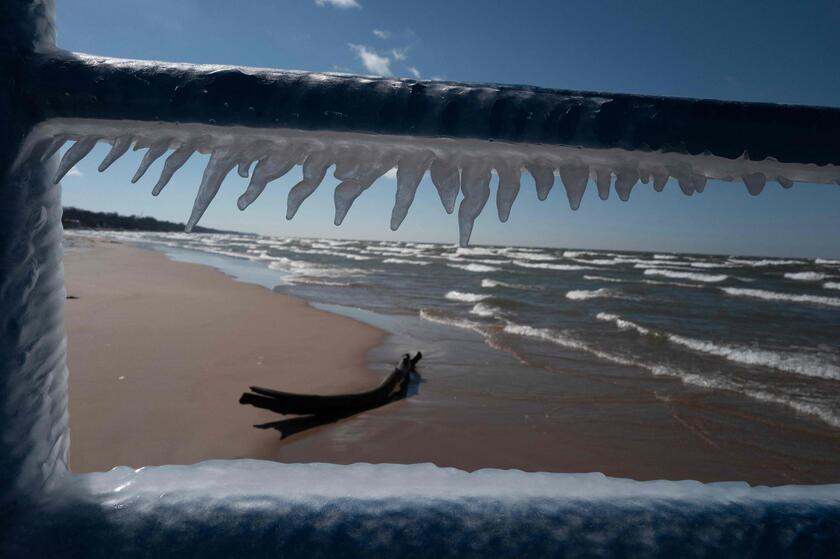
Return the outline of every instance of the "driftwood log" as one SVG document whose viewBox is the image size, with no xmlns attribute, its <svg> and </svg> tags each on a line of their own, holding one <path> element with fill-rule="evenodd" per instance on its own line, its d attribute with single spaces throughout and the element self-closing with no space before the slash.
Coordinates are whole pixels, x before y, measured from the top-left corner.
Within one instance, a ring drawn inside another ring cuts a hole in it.
<svg viewBox="0 0 840 559">
<path fill-rule="evenodd" d="M 325 419 L 342 418 L 387 404 L 406 397 L 411 373 L 415 371 L 415 365 L 423 357 L 419 351 L 414 357 L 405 354 L 400 363 L 388 377 L 377 387 L 369 391 L 337 395 L 313 395 L 292 393 L 254 386 L 250 387 L 251 392 L 242 393 L 239 403 L 273 411 L 280 414 L 326 416 Z"/>
</svg>

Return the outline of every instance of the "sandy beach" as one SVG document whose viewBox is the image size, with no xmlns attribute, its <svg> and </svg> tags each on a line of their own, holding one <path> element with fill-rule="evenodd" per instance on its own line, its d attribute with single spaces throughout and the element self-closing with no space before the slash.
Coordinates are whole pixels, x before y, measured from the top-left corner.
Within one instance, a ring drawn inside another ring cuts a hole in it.
<svg viewBox="0 0 840 559">
<path fill-rule="evenodd" d="M 159 252 L 91 238 L 71 237 L 66 252 L 67 318 L 70 377 L 71 469 L 82 472 L 109 469 L 117 465 L 141 466 L 240 457 L 296 462 L 433 463 L 470 470 L 488 467 L 561 472 L 602 472 L 610 476 L 648 479 L 745 480 L 753 484 L 826 483 L 840 481 L 840 441 L 836 432 L 776 408 L 751 404 L 728 392 L 697 390 L 673 380 L 651 377 L 631 368 L 605 364 L 599 376 L 582 371 L 572 359 L 558 375 L 554 360 L 545 367 L 523 364 L 514 352 L 495 351 L 472 332 L 451 327 L 429 330 L 429 323 L 411 315 L 378 315 L 380 328 L 313 308 L 303 300 L 255 285 L 238 282 L 211 267 L 172 261 Z M 426 354 L 420 368 L 425 379 L 410 399 L 281 439 L 279 432 L 252 427 L 282 418 L 237 402 L 249 385 L 321 394 L 367 389 L 388 374 L 401 353 L 420 349 Z"/>
<path fill-rule="evenodd" d="M 303 301 L 269 291 L 263 287 L 236 282 L 220 272 L 204 266 L 170 262 L 163 254 L 103 241 L 76 240 L 68 243 L 65 264 L 67 294 L 66 317 L 69 345 L 71 432 L 71 469 L 81 472 L 106 470 L 118 465 L 134 466 L 190 463 L 212 458 L 275 458 L 277 436 L 250 426 L 278 419 L 277 415 L 237 403 L 240 394 L 253 384 L 294 391 L 335 392 L 361 390 L 379 383 L 365 365 L 365 351 L 382 340 L 384 333 L 362 323 L 313 309 Z"/>
</svg>

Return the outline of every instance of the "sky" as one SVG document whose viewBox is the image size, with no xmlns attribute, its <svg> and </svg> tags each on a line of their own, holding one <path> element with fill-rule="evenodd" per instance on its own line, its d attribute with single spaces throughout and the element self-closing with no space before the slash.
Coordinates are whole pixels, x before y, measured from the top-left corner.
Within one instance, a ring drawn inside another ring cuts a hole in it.
<svg viewBox="0 0 840 559">
<path fill-rule="evenodd" d="M 460 81 L 522 84 L 569 89 L 813 105 L 840 106 L 840 6 L 836 1 L 608 1 L 520 0 L 516 1 L 272 0 L 57 0 L 58 46 L 74 51 L 118 57 Z M 742 183 L 710 182 L 704 194 L 686 198 L 672 180 L 661 194 L 648 185 L 637 185 L 629 202 L 599 200 L 591 183 L 577 212 L 570 210 L 559 179 L 547 201 L 538 203 L 530 178 L 523 174 L 522 190 L 507 223 L 499 224 L 492 199 L 474 227 L 472 243 L 555 247 L 840 258 L 840 186 L 799 184 L 787 191 L 772 181 L 758 198 L 749 195 Z M 200 225 L 281 236 L 457 242 L 457 217 L 445 213 L 427 175 L 421 184 L 417 198 L 399 232 L 390 232 L 389 219 L 396 184 L 393 176 L 383 177 L 358 199 L 340 228 L 333 225 L 332 189 L 339 182 L 329 176 L 292 221 L 285 221 L 286 194 L 300 176 L 300 167 L 269 185 L 264 194 L 243 213 L 234 203 L 248 183 L 234 172 L 229 175 Z M 100 145 L 62 181 L 64 205 L 179 221 L 187 220 L 207 156 L 194 156 L 157 198 L 149 195 L 165 158 L 161 158 L 136 185 L 129 182 L 143 153 L 128 154 L 101 175 L 95 169 L 109 148 Z"/>
</svg>

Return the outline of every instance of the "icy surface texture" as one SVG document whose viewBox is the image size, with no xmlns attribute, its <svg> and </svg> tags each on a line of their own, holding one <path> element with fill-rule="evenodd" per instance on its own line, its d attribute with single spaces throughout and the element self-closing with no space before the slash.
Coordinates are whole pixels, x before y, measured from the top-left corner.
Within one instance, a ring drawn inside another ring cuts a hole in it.
<svg viewBox="0 0 840 559">
<path fill-rule="evenodd" d="M 257 199 L 269 183 L 301 164 L 305 178 L 290 190 L 286 216 L 290 218 L 330 171 L 341 181 L 335 192 L 335 225 L 343 222 L 355 199 L 391 168 L 397 167 L 398 186 L 391 215 L 391 229 L 398 228 L 408 211 L 420 180 L 428 170 L 446 211 L 453 212 L 459 191 L 463 196 L 458 213 L 461 245 L 468 243 L 474 221 L 486 205 L 491 175 L 500 177 L 495 200 L 500 220 L 506 221 L 519 191 L 521 173 L 533 175 L 539 199 L 544 200 L 556 183 L 563 183 L 571 209 L 577 209 L 590 179 L 596 183 L 600 197 L 606 200 L 612 187 L 624 202 L 639 182 L 661 191 L 670 177 L 687 196 L 703 192 L 707 179 L 743 182 L 750 194 L 758 195 L 769 180 L 790 188 L 794 182 L 840 183 L 840 109 L 606 94 L 512 86 L 428 82 L 219 66 L 203 66 L 113 59 L 57 53 L 40 59 L 27 71 L 26 87 L 43 98 L 37 114 L 44 123 L 32 138 L 25 157 L 47 158 L 66 142 L 73 142 L 61 164 L 56 181 L 90 151 L 96 142 L 108 142 L 114 147 L 100 168 L 106 168 L 130 147 L 148 150 L 133 180 L 139 179 L 152 162 L 171 151 L 154 191 L 157 195 L 193 152 L 211 154 L 187 228 L 196 224 L 233 167 L 245 178 L 257 162 L 238 205 L 242 210 Z"/>
<path fill-rule="evenodd" d="M 6 538 L 6 551 L 23 556 L 96 557 L 155 557 L 159 556 L 340 558 L 347 557 L 670 557 L 833 557 L 840 549 L 840 486 L 753 488 L 742 482 L 710 484 L 687 481 L 636 482 L 593 474 L 549 474 L 487 469 L 472 473 L 429 465 L 289 465 L 247 460 L 206 462 L 191 466 L 164 466 L 133 470 L 125 468 L 70 478 L 66 486 L 51 495 L 51 507 L 24 512 L 32 519 Z"/>
<path fill-rule="evenodd" d="M 628 151 L 618 148 L 600 149 L 484 141 L 472 139 L 432 138 L 339 132 L 192 124 L 147 123 L 139 121 L 102 121 L 83 119 L 54 119 L 41 124 L 30 138 L 22 160 L 48 160 L 65 142 L 70 142 L 54 178 L 56 183 L 92 150 L 97 141 L 113 146 L 99 167 L 103 171 L 131 148 L 147 150 L 131 182 L 136 182 L 154 161 L 168 154 L 152 194 L 158 195 L 179 168 L 195 153 L 211 154 L 186 226 L 189 231 L 200 219 L 218 191 L 225 177 L 237 167 L 239 176 L 250 177 L 237 204 L 243 210 L 256 200 L 270 182 L 287 174 L 295 165 L 302 165 L 303 179 L 289 190 L 286 216 L 291 219 L 305 200 L 318 188 L 330 169 L 340 182 L 335 191 L 335 225 L 341 225 L 355 200 L 389 169 L 397 168 L 397 186 L 390 227 L 396 231 L 407 214 L 422 176 L 428 171 L 447 213 L 454 210 L 459 191 L 463 196 L 458 211 L 461 245 L 468 244 L 473 223 L 488 202 L 492 174 L 499 177 L 495 201 L 500 221 L 506 221 L 517 198 L 523 172 L 534 177 L 539 199 L 544 200 L 556 182 L 563 185 L 571 208 L 577 210 L 590 179 L 596 182 L 601 199 L 609 198 L 612 184 L 620 200 L 627 201 L 636 183 L 651 183 L 660 191 L 669 177 L 674 177 L 686 196 L 702 192 L 707 179 L 742 180 L 751 194 L 759 195 L 769 176 L 789 186 L 795 181 L 814 183 L 840 181 L 840 166 L 725 158 L 672 152 Z"/>
</svg>

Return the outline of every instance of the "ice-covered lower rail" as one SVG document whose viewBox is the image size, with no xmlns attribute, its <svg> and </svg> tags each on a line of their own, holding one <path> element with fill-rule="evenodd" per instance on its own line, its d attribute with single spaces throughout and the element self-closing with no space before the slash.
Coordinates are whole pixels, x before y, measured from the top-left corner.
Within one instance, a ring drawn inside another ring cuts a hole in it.
<svg viewBox="0 0 840 559">
<path fill-rule="evenodd" d="M 378 465 L 280 464 L 250 460 L 206 462 L 191 466 L 164 466 L 134 470 L 126 468 L 71 478 L 50 496 L 50 508 L 25 511 L 16 531 L 0 542 L 0 552 L 29 557 L 299 557 L 308 559 L 357 557 L 488 558 L 565 557 L 836 557 L 840 549 L 840 485 L 813 487 L 751 487 L 744 482 L 704 484 L 694 481 L 636 481 L 606 477 L 602 474 L 555 474 L 483 469 L 472 473 L 430 465 Z"/>
<path fill-rule="evenodd" d="M 774 105 L 553 90 L 523 86 L 477 85 L 216 66 L 202 66 L 113 59 L 64 53 L 42 58 L 32 65 L 24 83 L 43 99 L 37 113 L 42 122 L 32 135 L 21 157 L 49 158 L 67 141 L 73 142 L 60 163 L 57 181 L 100 142 L 113 146 L 100 167 L 102 171 L 131 148 L 148 150 L 132 180 L 137 181 L 153 162 L 171 150 L 153 192 L 157 194 L 194 152 L 211 154 L 187 227 L 196 225 L 227 175 L 236 167 L 242 177 L 252 176 L 238 206 L 243 210 L 273 181 L 302 164 L 304 178 L 288 192 L 287 218 L 293 217 L 301 203 L 317 188 L 332 165 L 339 184 L 335 192 L 335 224 L 341 224 L 354 200 L 390 169 L 397 167 L 397 187 L 390 227 L 397 229 L 405 217 L 423 175 L 428 171 L 447 212 L 453 212 L 459 191 L 464 195 L 459 208 L 460 242 L 468 243 L 474 221 L 489 199 L 491 174 L 499 176 L 496 203 L 500 220 L 506 221 L 519 191 L 522 172 L 533 175 L 539 199 L 546 199 L 559 174 L 572 209 L 576 209 L 591 178 L 602 200 L 608 198 L 613 180 L 618 197 L 627 201 L 635 184 L 651 182 L 660 191 L 672 176 L 686 195 L 703 192 L 707 179 L 742 180 L 751 194 L 758 195 L 770 179 L 788 188 L 796 181 L 815 183 L 840 182 L 840 109 Z"/>
</svg>

